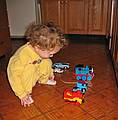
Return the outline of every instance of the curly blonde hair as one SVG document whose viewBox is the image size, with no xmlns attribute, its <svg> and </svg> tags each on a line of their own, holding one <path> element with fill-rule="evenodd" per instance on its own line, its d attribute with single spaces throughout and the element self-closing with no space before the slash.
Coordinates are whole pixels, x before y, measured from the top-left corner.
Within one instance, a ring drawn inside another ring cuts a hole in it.
<svg viewBox="0 0 118 120">
<path fill-rule="evenodd" d="M 29 25 L 25 33 L 25 35 L 29 42 L 33 47 L 37 45 L 40 46 L 41 49 L 44 49 L 48 50 L 53 49 L 57 46 L 61 47 L 59 48 L 65 48 L 63 47 L 68 45 L 68 40 L 66 39 L 65 38 L 60 28 L 52 22 L 48 22 L 48 23 L 40 25 L 38 25 L 34 23 Z"/>
</svg>

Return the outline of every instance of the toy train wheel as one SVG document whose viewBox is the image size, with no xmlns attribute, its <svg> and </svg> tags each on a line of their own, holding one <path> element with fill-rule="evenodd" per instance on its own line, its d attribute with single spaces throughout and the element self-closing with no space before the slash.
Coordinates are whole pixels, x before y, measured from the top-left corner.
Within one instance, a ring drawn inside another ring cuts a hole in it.
<svg viewBox="0 0 118 120">
<path fill-rule="evenodd" d="M 85 93 L 87 91 L 85 90 L 87 89 L 83 88 L 81 89 L 82 93 Z"/>
<path fill-rule="evenodd" d="M 68 67 L 64 67 L 64 71 L 66 68 Z"/>
<path fill-rule="evenodd" d="M 79 76 L 77 76 L 76 79 L 79 80 L 82 78 Z"/>
<path fill-rule="evenodd" d="M 89 75 L 87 78 L 87 80 L 90 80 L 88 81 L 92 80 L 92 76 Z"/>
<path fill-rule="evenodd" d="M 82 80 L 86 80 L 87 78 L 84 74 L 82 77 Z"/>
</svg>

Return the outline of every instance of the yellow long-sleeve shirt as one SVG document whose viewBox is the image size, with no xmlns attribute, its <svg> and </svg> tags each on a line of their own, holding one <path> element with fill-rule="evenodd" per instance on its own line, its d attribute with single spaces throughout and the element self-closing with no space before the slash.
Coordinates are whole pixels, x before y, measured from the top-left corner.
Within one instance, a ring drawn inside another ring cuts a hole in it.
<svg viewBox="0 0 118 120">
<path fill-rule="evenodd" d="M 52 65 L 52 61 L 49 59 L 41 59 L 40 56 L 31 49 L 28 44 L 25 44 L 15 52 L 15 53 L 10 59 L 7 70 L 8 75 L 8 79 L 13 90 L 18 97 L 21 98 L 27 95 L 27 94 L 32 92 L 32 89 L 35 84 L 36 84 L 37 80 L 40 80 L 41 83 L 45 83 L 47 82 L 49 77 L 53 75 L 53 71 L 51 67 Z"/>
</svg>

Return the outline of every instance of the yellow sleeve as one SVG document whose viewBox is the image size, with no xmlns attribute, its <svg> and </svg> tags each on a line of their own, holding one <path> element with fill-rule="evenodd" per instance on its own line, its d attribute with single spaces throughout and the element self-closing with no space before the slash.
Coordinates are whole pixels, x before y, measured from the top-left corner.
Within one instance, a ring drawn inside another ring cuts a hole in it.
<svg viewBox="0 0 118 120">
<path fill-rule="evenodd" d="M 38 65 L 40 65 L 39 68 L 40 73 L 39 71 L 40 74 L 39 76 L 41 77 L 39 78 L 41 83 L 46 83 L 48 80 L 50 76 L 51 78 L 54 74 L 53 73 L 52 65 L 52 61 L 49 59 L 46 59 L 42 60 L 42 62 Z"/>
<path fill-rule="evenodd" d="M 19 97 L 20 98 L 21 98 L 27 95 L 26 90 L 25 92 L 25 88 L 23 88 L 22 81 L 23 77 L 22 79 L 22 73 L 25 65 L 28 59 L 27 59 L 25 55 L 20 55 L 22 56 L 18 55 L 16 55 L 12 57 L 9 62 L 7 70 L 8 75 L 8 79 L 10 84 L 12 88 L 15 93 L 15 95 Z"/>
</svg>

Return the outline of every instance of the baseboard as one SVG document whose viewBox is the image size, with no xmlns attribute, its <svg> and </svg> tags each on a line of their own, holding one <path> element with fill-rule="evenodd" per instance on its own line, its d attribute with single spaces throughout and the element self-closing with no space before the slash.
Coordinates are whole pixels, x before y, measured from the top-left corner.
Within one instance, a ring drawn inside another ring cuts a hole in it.
<svg viewBox="0 0 118 120">
<path fill-rule="evenodd" d="M 24 36 L 10 36 L 11 39 L 24 39 L 26 37 Z"/>
</svg>

